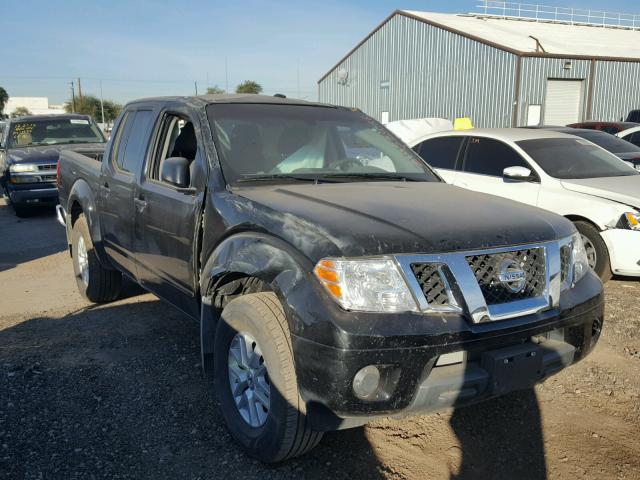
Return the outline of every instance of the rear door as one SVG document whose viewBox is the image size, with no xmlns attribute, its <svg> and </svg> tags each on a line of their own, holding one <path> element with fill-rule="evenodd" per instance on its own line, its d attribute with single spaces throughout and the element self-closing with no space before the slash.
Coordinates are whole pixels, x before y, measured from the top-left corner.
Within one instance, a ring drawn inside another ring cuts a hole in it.
<svg viewBox="0 0 640 480">
<path fill-rule="evenodd" d="M 509 145 L 495 139 L 480 137 L 470 137 L 466 147 L 461 171 L 457 173 L 454 185 L 480 192 L 499 196 L 536 206 L 540 187 L 540 181 L 524 182 L 509 181 L 503 178 L 503 170 L 508 167 L 519 166 L 527 168 L 535 175 L 535 171 L 523 157 Z"/>
<path fill-rule="evenodd" d="M 197 226 L 206 183 L 206 172 L 203 149 L 199 147 L 200 126 L 197 120 L 187 109 L 177 107 L 162 112 L 155 127 L 153 145 L 140 178 L 140 185 L 135 200 L 135 255 L 139 262 L 139 273 L 142 285 L 194 316 L 198 316 L 198 303 L 196 298 L 198 261 L 197 252 Z M 190 174 L 191 186 L 187 188 L 178 188 L 161 180 L 162 161 L 170 157 L 184 157 L 191 162 Z"/>
<path fill-rule="evenodd" d="M 454 184 L 456 176 L 456 170 L 460 153 L 463 151 L 466 136 L 445 136 L 428 139 L 419 143 L 413 147 L 414 151 L 428 164 L 437 171 L 437 172 L 447 183 Z"/>
<path fill-rule="evenodd" d="M 112 261 L 131 276 L 137 278 L 137 271 L 133 253 L 134 193 L 137 188 L 136 177 L 142 165 L 142 159 L 148 146 L 152 115 L 151 109 L 129 108 L 123 115 L 116 129 L 114 140 L 108 153 L 108 158 L 103 167 L 99 185 L 100 191 L 98 205 L 104 246 Z"/>
</svg>

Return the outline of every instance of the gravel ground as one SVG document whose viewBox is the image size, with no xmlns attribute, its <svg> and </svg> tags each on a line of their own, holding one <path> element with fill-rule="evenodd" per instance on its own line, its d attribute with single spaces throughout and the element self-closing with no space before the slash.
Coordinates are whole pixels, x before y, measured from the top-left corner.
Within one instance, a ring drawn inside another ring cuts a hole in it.
<svg viewBox="0 0 640 480">
<path fill-rule="evenodd" d="M 640 281 L 614 280 L 607 285 L 607 316 L 602 340 L 590 357 L 532 390 L 514 394 L 489 403 L 423 417 L 380 420 L 365 428 L 327 434 L 317 449 L 306 456 L 278 466 L 265 466 L 246 457 L 234 444 L 221 421 L 212 386 L 204 380 L 199 366 L 198 326 L 152 296 L 129 284 L 122 300 L 98 308 L 84 302 L 77 293 L 63 233 L 50 211 L 19 221 L 0 200 L 0 474 L 1 478 L 49 479 L 204 478 L 480 478 L 640 479 L 640 318 Z"/>
</svg>

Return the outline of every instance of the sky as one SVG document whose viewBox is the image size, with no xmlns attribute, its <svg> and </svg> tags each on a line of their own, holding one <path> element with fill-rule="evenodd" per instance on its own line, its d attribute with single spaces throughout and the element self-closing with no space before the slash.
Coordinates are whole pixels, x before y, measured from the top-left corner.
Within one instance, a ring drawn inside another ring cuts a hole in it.
<svg viewBox="0 0 640 480">
<path fill-rule="evenodd" d="M 136 98 L 159 95 L 189 95 L 215 85 L 232 90 L 243 80 L 254 80 L 261 84 L 266 94 L 281 93 L 298 98 L 317 99 L 317 80 L 393 11 L 397 9 L 460 13 L 477 11 L 478 0 L 399 0 L 344 0 L 304 1 L 282 0 L 207 1 L 173 0 L 1 0 L 0 30 L 3 38 L 0 66 L 0 83 L 11 96 L 47 96 L 52 104 L 62 103 L 70 97 L 70 83 L 80 77 L 83 93 L 99 95 L 101 83 L 104 98 L 123 103 Z M 541 4 L 568 7 L 600 9 L 605 5 L 608 11 L 640 14 L 640 3 L 636 0 L 544 0 Z"/>
</svg>

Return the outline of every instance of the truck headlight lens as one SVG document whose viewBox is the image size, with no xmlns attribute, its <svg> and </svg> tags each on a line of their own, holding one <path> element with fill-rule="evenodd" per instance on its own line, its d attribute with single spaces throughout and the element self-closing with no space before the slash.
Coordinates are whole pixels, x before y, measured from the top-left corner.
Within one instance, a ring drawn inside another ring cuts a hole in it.
<svg viewBox="0 0 640 480">
<path fill-rule="evenodd" d="M 39 170 L 35 164 L 14 164 L 9 167 L 10 172 L 17 173 L 31 172 L 35 172 Z"/>
<path fill-rule="evenodd" d="M 621 220 L 622 226 L 627 229 L 636 230 L 640 230 L 640 213 L 636 212 L 627 212 L 623 214 Z"/>
<path fill-rule="evenodd" d="M 572 248 L 573 270 L 573 283 L 577 283 L 588 272 L 589 268 L 587 253 L 580 232 L 575 232 L 572 237 Z"/>
<path fill-rule="evenodd" d="M 319 262 L 314 269 L 315 275 L 328 292 L 341 307 L 347 310 L 390 313 L 395 312 L 418 311 L 417 305 L 408 287 L 395 262 L 388 258 L 378 258 L 376 259 L 324 259 Z"/>
</svg>

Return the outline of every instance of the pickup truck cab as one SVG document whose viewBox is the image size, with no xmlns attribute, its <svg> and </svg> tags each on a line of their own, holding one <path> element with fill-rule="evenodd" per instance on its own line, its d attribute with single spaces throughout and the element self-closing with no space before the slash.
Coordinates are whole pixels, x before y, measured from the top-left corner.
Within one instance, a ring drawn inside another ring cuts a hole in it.
<svg viewBox="0 0 640 480">
<path fill-rule="evenodd" d="M 205 372 L 212 372 L 222 414 L 232 435 L 250 455 L 274 463 L 313 449 L 325 431 L 358 426 L 381 416 L 418 414 L 484 400 L 535 384 L 587 355 L 598 341 L 603 321 L 602 283 L 588 267 L 582 241 L 571 222 L 550 212 L 447 185 L 421 159 L 381 125 L 357 110 L 258 95 L 153 98 L 127 104 L 116 123 L 101 165 L 75 152 L 63 152 L 60 161 L 60 215 L 65 225 L 78 288 L 91 301 L 102 302 L 116 299 L 123 274 L 200 322 L 202 359 Z"/>
<path fill-rule="evenodd" d="M 514 200 L 551 211 L 564 216 L 573 222 L 581 234 L 587 250 L 590 265 L 605 282 L 613 275 L 640 276 L 640 173 L 616 156 L 586 139 L 564 133 L 541 129 L 514 128 L 510 129 L 478 129 L 443 132 L 412 138 L 407 134 L 402 139 L 410 146 L 448 182 L 457 186 Z"/>
<path fill-rule="evenodd" d="M 58 156 L 62 149 L 74 149 L 83 152 L 87 155 L 101 155 L 106 141 L 102 133 L 91 117 L 84 115 L 71 114 L 67 115 L 34 115 L 9 119 L 0 137 L 0 189 L 8 198 L 17 216 L 24 216 L 32 206 L 57 205 L 58 199 L 56 184 Z"/>
</svg>

